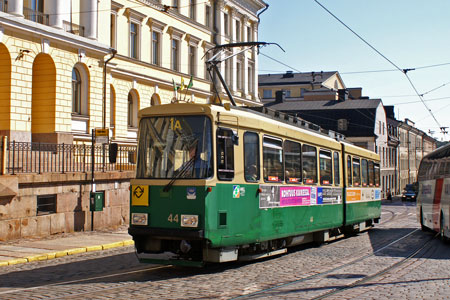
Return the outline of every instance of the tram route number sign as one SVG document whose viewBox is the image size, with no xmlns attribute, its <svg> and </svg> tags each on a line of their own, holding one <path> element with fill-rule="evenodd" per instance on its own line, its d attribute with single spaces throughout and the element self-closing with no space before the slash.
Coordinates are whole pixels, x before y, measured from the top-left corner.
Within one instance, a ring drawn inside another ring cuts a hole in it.
<svg viewBox="0 0 450 300">
<path fill-rule="evenodd" d="M 104 129 L 97 128 L 96 130 L 95 128 L 95 141 L 96 143 L 107 144 L 109 141 L 109 130 L 108 128 Z"/>
</svg>

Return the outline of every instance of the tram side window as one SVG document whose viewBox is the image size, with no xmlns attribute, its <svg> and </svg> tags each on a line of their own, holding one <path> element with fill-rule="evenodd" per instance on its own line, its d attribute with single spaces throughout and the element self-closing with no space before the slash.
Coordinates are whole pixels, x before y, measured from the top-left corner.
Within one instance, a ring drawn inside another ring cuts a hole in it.
<svg viewBox="0 0 450 300">
<path fill-rule="evenodd" d="M 450 161 L 446 161 L 446 165 L 445 172 L 447 178 L 450 174 Z"/>
<path fill-rule="evenodd" d="M 338 152 L 334 152 L 333 154 L 334 164 L 334 183 L 335 185 L 339 185 L 340 183 L 340 174 L 339 165 L 340 167 L 339 160 L 339 154 Z"/>
<path fill-rule="evenodd" d="M 320 150 L 319 153 L 320 176 L 320 183 L 323 185 L 329 185 L 333 183 L 332 170 L 332 159 L 331 152 Z"/>
<path fill-rule="evenodd" d="M 353 163 L 352 167 L 353 171 L 353 182 L 354 186 L 360 186 L 361 182 L 360 164 L 360 159 L 358 158 L 353 158 Z"/>
<path fill-rule="evenodd" d="M 219 128 L 217 132 L 217 150 L 218 178 L 221 180 L 232 180 L 234 177 L 234 145 L 232 140 L 234 135 L 232 130 L 223 128 Z"/>
<path fill-rule="evenodd" d="M 368 186 L 369 179 L 368 178 L 368 163 L 366 159 L 362 159 L 361 164 L 361 176 L 362 186 L 366 187 L 367 186 Z"/>
<path fill-rule="evenodd" d="M 302 145 L 302 156 L 303 178 L 303 182 L 306 184 L 313 184 L 317 183 L 317 150 L 315 147 L 307 145 L 303 144 L 305 145 Z"/>
<path fill-rule="evenodd" d="M 278 182 L 283 181 L 284 177 L 283 166 L 283 154 L 282 141 L 278 139 L 267 137 L 263 137 L 263 172 L 264 180 L 270 182 Z"/>
<path fill-rule="evenodd" d="M 351 157 L 349 156 L 347 156 L 347 176 L 348 186 L 352 186 L 352 166 Z"/>
<path fill-rule="evenodd" d="M 287 183 L 301 183 L 302 179 L 301 168 L 302 170 L 301 161 L 301 144 L 290 141 L 285 141 L 284 144 L 285 169 L 285 177 Z"/>
<path fill-rule="evenodd" d="M 443 177 L 445 174 L 445 165 L 446 165 L 445 161 L 441 160 L 439 164 L 439 170 L 438 177 Z"/>
<path fill-rule="evenodd" d="M 437 161 L 433 161 L 431 164 L 430 179 L 436 179 L 437 175 L 436 177 L 437 173 L 439 164 Z"/>
<path fill-rule="evenodd" d="M 369 186 L 372 187 L 374 186 L 375 182 L 375 176 L 374 163 L 373 161 L 369 161 L 368 176 L 369 174 Z"/>
<path fill-rule="evenodd" d="M 431 167 L 431 163 L 423 160 L 420 165 L 419 167 L 418 176 L 418 180 L 422 180 L 420 181 L 426 180 L 427 176 L 427 172 L 430 168 Z M 450 163 L 447 163 L 447 168 L 450 168 Z"/>
<path fill-rule="evenodd" d="M 257 182 L 260 178 L 259 157 L 259 138 L 257 134 L 252 132 L 246 132 L 244 135 L 244 172 L 245 180 L 249 182 Z"/>
<path fill-rule="evenodd" d="M 375 186 L 378 187 L 380 186 L 380 167 L 379 163 L 374 163 L 374 167 L 375 181 Z"/>
</svg>

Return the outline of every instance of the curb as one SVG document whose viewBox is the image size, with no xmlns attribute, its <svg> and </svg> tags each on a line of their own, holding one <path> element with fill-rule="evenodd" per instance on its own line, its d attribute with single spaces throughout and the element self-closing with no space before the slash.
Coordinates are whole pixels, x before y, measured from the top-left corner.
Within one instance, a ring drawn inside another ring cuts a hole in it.
<svg viewBox="0 0 450 300">
<path fill-rule="evenodd" d="M 70 255 L 74 255 L 86 252 L 89 252 L 105 250 L 121 247 L 134 245 L 134 240 L 124 240 L 124 241 L 109 243 L 101 245 L 93 246 L 89 246 L 69 249 L 61 251 L 56 252 L 52 252 L 40 254 L 29 256 L 22 258 L 17 258 L 5 261 L 0 261 L 0 267 L 13 265 L 31 262 L 47 260 L 61 257 Z"/>
</svg>

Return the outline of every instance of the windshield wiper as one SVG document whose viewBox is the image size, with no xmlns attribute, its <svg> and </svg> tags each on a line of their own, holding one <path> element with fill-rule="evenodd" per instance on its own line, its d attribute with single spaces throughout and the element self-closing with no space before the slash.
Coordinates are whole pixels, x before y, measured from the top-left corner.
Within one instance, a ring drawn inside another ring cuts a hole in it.
<svg viewBox="0 0 450 300">
<path fill-rule="evenodd" d="M 183 165 L 179 171 L 164 188 L 163 190 L 164 192 L 168 192 L 171 188 L 175 181 L 185 175 L 189 169 L 193 168 L 195 165 L 195 163 L 197 155 L 197 143 L 198 141 L 196 139 L 194 147 L 191 147 L 189 152 L 191 152 L 193 148 L 194 149 L 195 149 L 193 157 L 192 157 Z"/>
</svg>

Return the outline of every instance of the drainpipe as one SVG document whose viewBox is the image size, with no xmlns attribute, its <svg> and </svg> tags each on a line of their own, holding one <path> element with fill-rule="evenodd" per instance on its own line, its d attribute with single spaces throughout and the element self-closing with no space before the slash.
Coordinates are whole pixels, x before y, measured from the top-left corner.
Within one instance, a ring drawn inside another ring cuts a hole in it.
<svg viewBox="0 0 450 300">
<path fill-rule="evenodd" d="M 257 14 L 258 22 L 259 24 L 260 22 L 260 15 L 266 11 L 269 7 L 269 4 L 265 3 L 264 3 L 266 6 L 262 11 Z"/>
<path fill-rule="evenodd" d="M 102 108 L 103 116 L 103 120 L 102 129 L 106 129 L 106 74 L 107 66 L 108 62 L 114 58 L 117 52 L 117 50 L 112 48 L 110 49 L 112 54 L 112 55 L 110 58 L 105 61 L 103 68 L 103 110 Z"/>
</svg>

